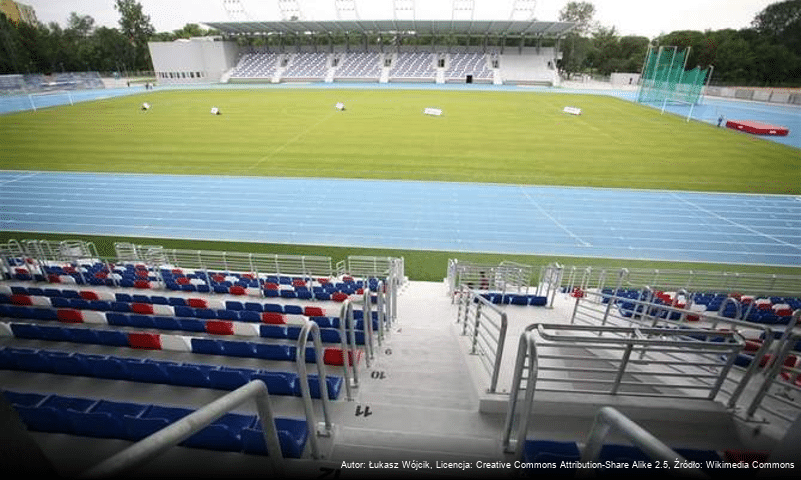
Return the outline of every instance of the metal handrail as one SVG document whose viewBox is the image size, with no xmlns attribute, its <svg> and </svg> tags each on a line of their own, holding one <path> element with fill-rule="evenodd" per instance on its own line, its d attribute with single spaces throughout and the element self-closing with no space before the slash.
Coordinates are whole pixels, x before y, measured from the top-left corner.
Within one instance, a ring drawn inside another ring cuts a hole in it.
<svg viewBox="0 0 801 480">
<path fill-rule="evenodd" d="M 518 351 L 514 368 L 512 388 L 510 393 L 502 439 L 502 447 L 506 453 L 516 453 L 517 459 L 522 459 L 524 451 L 523 446 L 527 433 L 530 414 L 532 410 L 538 371 L 538 356 L 535 339 L 529 330 L 520 335 Z M 511 439 L 515 416 L 518 410 L 517 404 L 523 377 L 523 370 L 528 368 L 524 402 L 520 410 L 520 420 L 517 429 L 516 441 Z"/>
<path fill-rule="evenodd" d="M 620 433 L 652 459 L 660 461 L 667 461 L 672 468 L 675 461 L 685 464 L 689 463 L 680 455 L 646 430 L 613 407 L 606 406 L 601 408 L 597 414 L 583 451 L 580 462 L 584 464 L 589 464 L 591 469 L 592 462 L 597 460 L 606 437 L 613 428 Z M 682 475 L 694 478 L 709 478 L 699 469 L 689 466 L 682 469 Z"/>
<path fill-rule="evenodd" d="M 340 311 L 339 322 L 339 332 L 342 355 L 344 379 L 348 402 L 353 400 L 352 389 L 358 388 L 359 383 L 356 356 L 357 350 L 355 336 L 355 330 L 353 314 L 353 306 L 350 299 L 346 299 L 342 304 Z M 352 369 L 349 357 L 349 350 L 354 359 Z"/>
<path fill-rule="evenodd" d="M 471 328 L 471 354 L 488 357 L 489 364 L 485 364 L 491 377 L 487 393 L 496 393 L 499 374 L 501 367 L 508 322 L 507 314 L 475 291 L 463 285 L 460 295 L 461 301 L 465 308 L 459 308 L 459 317 L 456 321 L 462 323 L 462 335 L 467 335 Z M 488 322 L 497 332 L 497 337 L 493 336 L 491 332 L 483 325 Z M 483 313 L 483 309 L 488 309 L 498 316 L 496 320 Z M 470 305 L 476 304 L 472 322 L 470 322 Z M 479 345 L 482 339 L 485 345 Z M 488 321 L 483 323 L 482 319 Z"/>
<path fill-rule="evenodd" d="M 319 327 L 314 321 L 306 320 L 302 327 L 298 338 L 296 352 L 296 361 L 299 377 L 301 394 L 308 427 L 312 458 L 316 459 L 320 458 L 319 446 L 317 440 L 317 436 L 330 436 L 332 429 L 330 417 L 330 410 L 326 371 L 322 343 L 320 337 Z M 306 365 L 306 346 L 310 333 L 313 337 L 315 357 L 315 362 L 317 366 L 318 378 L 324 421 L 321 425 L 317 425 L 313 408 Z"/>
<path fill-rule="evenodd" d="M 255 401 L 271 464 L 277 477 L 283 477 L 285 467 L 269 394 L 265 383 L 260 380 L 254 380 L 143 439 L 82 473 L 82 478 L 105 478 L 117 476 L 141 465 L 166 451 L 252 398 Z"/>
<path fill-rule="evenodd" d="M 370 368 L 371 362 L 374 358 L 373 337 L 372 306 L 372 293 L 368 286 L 363 291 L 363 320 L 365 336 L 366 364 L 367 368 Z"/>
</svg>

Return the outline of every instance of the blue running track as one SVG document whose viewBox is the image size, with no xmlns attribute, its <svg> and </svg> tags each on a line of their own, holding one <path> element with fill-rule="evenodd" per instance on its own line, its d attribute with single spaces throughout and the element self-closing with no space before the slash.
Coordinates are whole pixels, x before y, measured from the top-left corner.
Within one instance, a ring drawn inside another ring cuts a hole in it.
<svg viewBox="0 0 801 480">
<path fill-rule="evenodd" d="M 801 265 L 801 196 L 764 195 L 428 182 L 205 176 L 98 174 L 2 171 L 0 175 L 0 229 L 36 233 L 86 234 L 427 250 L 547 255 L 795 266 Z"/>
</svg>

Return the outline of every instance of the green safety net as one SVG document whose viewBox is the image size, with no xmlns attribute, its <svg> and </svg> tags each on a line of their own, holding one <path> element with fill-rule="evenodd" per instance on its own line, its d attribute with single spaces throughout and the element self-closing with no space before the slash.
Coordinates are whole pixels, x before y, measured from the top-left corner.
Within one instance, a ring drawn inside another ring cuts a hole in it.
<svg viewBox="0 0 801 480">
<path fill-rule="evenodd" d="M 688 50 L 680 51 L 675 47 L 661 47 L 657 50 L 651 50 L 646 60 L 637 97 L 638 103 L 686 103 L 695 104 L 699 100 L 709 68 L 702 70 L 698 67 L 688 71 L 685 70 L 685 66 Z"/>
</svg>

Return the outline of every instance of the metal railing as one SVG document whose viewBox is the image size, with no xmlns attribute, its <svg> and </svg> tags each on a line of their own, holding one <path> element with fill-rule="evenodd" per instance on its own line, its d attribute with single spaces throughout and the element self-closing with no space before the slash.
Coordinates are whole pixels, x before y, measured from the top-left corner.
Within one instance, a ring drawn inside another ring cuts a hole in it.
<svg viewBox="0 0 801 480">
<path fill-rule="evenodd" d="M 479 293 L 463 285 L 459 294 L 459 307 L 456 321 L 462 325 L 461 335 L 470 337 L 471 347 L 470 354 L 479 356 L 490 377 L 488 392 L 495 393 L 497 388 L 499 373 L 501 367 L 508 321 L 506 313 L 480 295 Z"/>
<path fill-rule="evenodd" d="M 448 294 L 452 296 L 458 292 L 463 285 L 475 290 L 498 292 L 502 294 L 511 293 L 528 293 L 533 276 L 533 267 L 510 261 L 503 261 L 499 264 L 483 264 L 461 261 L 457 259 L 449 259 L 447 275 Z"/>
<path fill-rule="evenodd" d="M 720 387 L 721 399 L 728 408 L 741 412 L 742 417 L 749 421 L 763 421 L 767 416 L 788 423 L 801 413 L 801 370 L 796 366 L 801 353 L 797 350 L 801 335 L 796 329 L 801 317 L 801 310 L 796 310 L 786 324 L 777 329 L 776 325 L 768 325 L 722 316 L 726 305 L 734 305 L 734 317 L 746 317 L 749 310 L 743 311 L 742 306 L 735 298 L 729 296 L 716 312 L 691 311 L 692 295 L 685 291 L 678 292 L 669 305 L 656 303 L 651 288 L 645 288 L 639 299 L 633 299 L 589 291 L 581 298 L 576 298 L 571 323 L 579 322 L 590 325 L 621 325 L 659 327 L 677 329 L 682 335 L 696 339 L 698 335 L 690 332 L 689 328 L 703 328 L 715 335 L 722 333 L 746 331 L 760 339 L 754 350 L 748 352 L 747 366 L 733 366 Z M 678 303 L 679 292 L 687 301 L 683 308 Z M 672 356 L 679 358 L 685 357 L 687 352 L 675 352 Z M 621 304 L 625 305 L 628 316 L 621 315 Z M 720 359 L 713 355 L 707 355 L 708 360 L 713 362 Z M 691 315 L 694 322 L 687 321 Z M 603 300 L 607 303 L 601 307 Z"/>
<path fill-rule="evenodd" d="M 521 459 L 535 398 L 536 392 L 553 391 L 577 393 L 633 394 L 651 396 L 687 398 L 687 392 L 696 389 L 706 390 L 705 398 L 714 399 L 722 382 L 744 342 L 735 332 L 713 332 L 702 330 L 691 331 L 690 335 L 702 337 L 692 342 L 684 338 L 685 332 L 678 332 L 674 329 L 586 326 L 573 326 L 558 324 L 531 324 L 520 337 L 502 438 L 502 448 L 508 453 L 515 453 Z M 688 358 L 681 363 L 664 359 L 638 363 L 632 356 L 636 349 L 646 349 L 653 355 L 679 350 Z M 552 384 L 571 383 L 604 384 L 610 387 L 602 390 L 563 389 L 541 386 L 547 382 Z M 692 357 L 702 357 L 709 352 L 730 357 L 713 365 L 703 362 L 691 362 Z M 620 387 L 625 383 L 634 384 L 635 384 L 652 389 L 647 392 L 623 392 Z M 622 352 L 619 356 L 620 366 L 614 369 L 604 368 L 610 363 L 609 352 Z M 680 457 L 669 451 L 651 450 L 655 443 L 645 447 L 649 455 L 671 453 L 670 461 Z M 716 380 L 710 385 L 697 379 L 710 377 L 708 368 L 717 368 Z M 576 355 L 560 352 L 559 349 L 574 350 L 580 348 L 597 355 Z M 602 440 L 605 432 L 599 431 L 591 435 L 588 444 Z M 566 376 L 542 378 L 542 371 L 556 371 Z M 585 459 L 598 457 L 593 447 L 585 450 Z M 585 366 L 587 361 L 600 364 L 601 368 Z M 651 440 L 637 435 L 635 431 L 633 441 Z M 693 371 L 675 371 L 676 366 Z M 586 378 L 607 375 L 609 379 Z M 631 380 L 623 382 L 628 370 Z M 525 397 L 520 405 L 521 391 Z"/>
<path fill-rule="evenodd" d="M 614 408 L 607 406 L 601 408 L 598 412 L 583 450 L 580 462 L 584 464 L 598 460 L 605 439 L 612 429 L 616 430 L 653 460 L 667 462 L 668 468 L 673 468 L 674 461 L 688 466 L 682 468 L 681 476 L 691 478 L 709 478 L 704 472 L 691 464 L 684 458 L 635 422 Z"/>
<path fill-rule="evenodd" d="M 296 362 L 300 384 L 300 389 L 308 428 L 311 454 L 312 458 L 319 459 L 320 454 L 317 436 L 329 437 L 332 433 L 332 425 L 330 417 L 330 404 L 325 364 L 323 356 L 324 351 L 320 337 L 319 327 L 314 321 L 306 320 L 302 327 L 297 341 Z M 309 384 L 306 363 L 306 345 L 311 334 L 314 344 L 315 362 L 317 366 L 318 382 L 324 420 L 318 425 L 316 421 Z"/>
<path fill-rule="evenodd" d="M 81 476 L 85 478 L 107 478 L 121 475 L 141 465 L 163 453 L 249 400 L 254 398 L 268 452 L 270 462 L 276 476 L 280 478 L 284 476 L 285 466 L 268 389 L 262 380 L 254 380 L 166 427 L 141 440 L 122 451 L 84 472 Z"/>
<path fill-rule="evenodd" d="M 353 310 L 353 305 L 349 298 L 342 303 L 340 310 L 339 323 L 340 346 L 342 351 L 343 373 L 347 400 L 352 402 L 353 398 L 352 390 L 358 388 L 359 384 L 358 371 L 358 362 L 356 361 L 357 349 Z M 350 358 L 352 355 L 354 360 L 351 366 Z"/>
<path fill-rule="evenodd" d="M 611 278 L 621 278 L 617 288 L 641 289 L 647 285 L 660 290 L 672 291 L 682 289 L 698 292 L 722 292 L 726 293 L 745 292 L 754 295 L 772 295 L 776 296 L 801 294 L 801 276 L 772 274 L 693 270 L 623 268 L 600 268 L 588 266 L 572 266 L 564 268 L 568 273 L 565 279 L 565 285 L 569 290 L 583 283 L 588 288 L 604 289 Z"/>
<path fill-rule="evenodd" d="M 252 273 L 258 276 L 267 274 L 296 276 L 304 278 L 319 277 L 332 277 L 334 273 L 331 257 L 275 254 L 259 254 L 238 252 L 171 249 L 155 246 L 133 245 L 129 243 L 114 243 L 117 256 L 131 262 L 139 262 L 156 267 L 167 265 L 179 268 L 207 271 L 227 272 L 231 271 Z"/>
</svg>

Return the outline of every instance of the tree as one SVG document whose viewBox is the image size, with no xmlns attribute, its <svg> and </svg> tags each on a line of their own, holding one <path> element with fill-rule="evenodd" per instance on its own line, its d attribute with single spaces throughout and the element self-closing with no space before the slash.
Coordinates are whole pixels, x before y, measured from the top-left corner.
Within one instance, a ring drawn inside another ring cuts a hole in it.
<svg viewBox="0 0 801 480">
<path fill-rule="evenodd" d="M 768 6 L 757 15 L 752 22 L 753 28 L 761 34 L 772 37 L 779 43 L 786 46 L 796 54 L 801 55 L 801 0 L 786 0 L 786 1 L 775 3 Z"/>
<path fill-rule="evenodd" d="M 589 2 L 582 2 L 572 1 L 567 3 L 559 13 L 558 20 L 565 22 L 573 22 L 576 24 L 572 32 L 580 36 L 585 36 L 590 34 L 597 26 L 593 19 L 595 12 L 595 6 Z"/>
<path fill-rule="evenodd" d="M 582 71 L 587 67 L 586 62 L 591 49 L 591 42 L 585 37 L 596 27 L 592 19 L 596 10 L 592 3 L 571 1 L 560 11 L 558 19 L 565 22 L 575 22 L 576 26 L 566 35 L 565 40 L 562 44 L 562 58 L 558 65 L 560 69 L 569 74 Z"/>
<path fill-rule="evenodd" d="M 132 49 L 126 55 L 128 66 L 134 69 L 152 70 L 152 64 L 147 43 L 155 31 L 154 27 L 151 25 L 149 16 L 144 14 L 141 4 L 133 0 L 115 0 L 115 7 L 119 12 L 121 16 L 119 22 L 121 29 L 123 35 L 128 38 Z"/>
<path fill-rule="evenodd" d="M 87 38 L 91 36 L 95 27 L 94 28 L 95 21 L 90 15 L 79 15 L 75 12 L 71 12 L 68 22 L 67 30 L 73 31 L 79 36 L 83 38 Z"/>
</svg>

